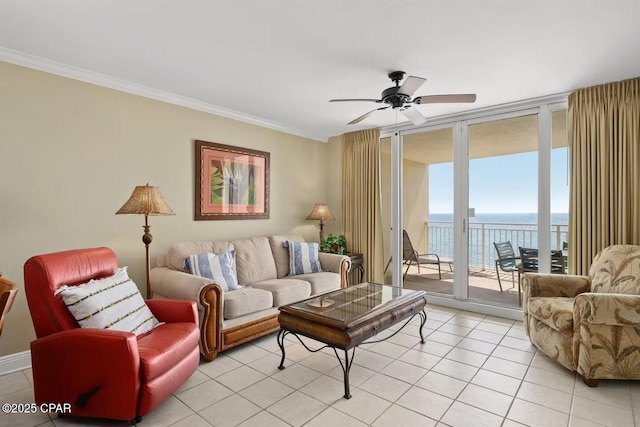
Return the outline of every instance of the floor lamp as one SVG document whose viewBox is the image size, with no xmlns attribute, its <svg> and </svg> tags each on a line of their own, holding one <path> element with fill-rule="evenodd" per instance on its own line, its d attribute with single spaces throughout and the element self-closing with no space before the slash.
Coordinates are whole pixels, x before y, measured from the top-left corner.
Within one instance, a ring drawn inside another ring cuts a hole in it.
<svg viewBox="0 0 640 427">
<path fill-rule="evenodd" d="M 148 182 L 146 186 L 136 186 L 130 197 L 120 209 L 116 213 L 116 215 L 123 214 L 136 214 L 145 216 L 144 233 L 142 240 L 145 245 L 146 255 L 146 293 L 147 299 L 151 297 L 149 276 L 150 272 L 149 246 L 152 241 L 152 236 L 150 233 L 150 226 L 148 223 L 148 216 L 175 215 L 162 196 L 158 187 L 148 185 Z"/>
</svg>

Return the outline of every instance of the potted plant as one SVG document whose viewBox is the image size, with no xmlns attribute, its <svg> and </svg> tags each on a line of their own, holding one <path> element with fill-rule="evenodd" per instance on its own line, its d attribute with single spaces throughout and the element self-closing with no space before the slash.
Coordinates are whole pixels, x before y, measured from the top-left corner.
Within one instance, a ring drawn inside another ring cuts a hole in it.
<svg viewBox="0 0 640 427">
<path fill-rule="evenodd" d="M 344 235 L 335 236 L 331 234 L 320 244 L 321 251 L 324 252 L 333 253 L 343 255 L 346 253 L 346 240 Z"/>
</svg>

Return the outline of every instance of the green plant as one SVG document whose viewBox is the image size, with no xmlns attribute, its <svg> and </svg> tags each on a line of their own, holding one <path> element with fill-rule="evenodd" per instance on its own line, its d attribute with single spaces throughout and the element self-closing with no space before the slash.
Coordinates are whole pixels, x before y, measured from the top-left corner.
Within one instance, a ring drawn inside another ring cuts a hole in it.
<svg viewBox="0 0 640 427">
<path fill-rule="evenodd" d="M 326 252 L 340 254 L 342 255 L 346 253 L 346 240 L 344 235 L 335 236 L 331 234 L 321 243 L 320 247 L 323 252 Z"/>
</svg>

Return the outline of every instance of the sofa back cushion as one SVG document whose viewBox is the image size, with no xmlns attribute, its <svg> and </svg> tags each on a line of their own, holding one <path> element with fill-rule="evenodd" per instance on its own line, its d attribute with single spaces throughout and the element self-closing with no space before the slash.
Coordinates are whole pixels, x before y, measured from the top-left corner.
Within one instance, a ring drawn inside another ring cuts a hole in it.
<svg viewBox="0 0 640 427">
<path fill-rule="evenodd" d="M 185 267 L 185 258 L 189 256 L 204 253 L 211 253 L 218 254 L 234 250 L 233 245 L 228 241 L 219 241 L 217 242 L 187 242 L 175 243 L 170 249 L 166 257 L 166 261 L 169 267 L 180 271 L 189 272 Z"/>
<path fill-rule="evenodd" d="M 303 236 L 297 235 L 274 235 L 268 237 L 276 267 L 277 273 L 277 278 L 283 278 L 289 275 L 289 249 L 284 245 L 286 241 L 300 242 L 304 242 Z"/>
<path fill-rule="evenodd" d="M 270 240 L 265 236 L 234 240 L 230 242 L 236 252 L 236 262 L 238 282 L 241 285 L 247 285 L 256 282 L 276 278 L 277 274 L 276 265 L 269 241 Z"/>
<path fill-rule="evenodd" d="M 614 245 L 606 248 L 596 255 L 590 268 L 589 274 L 592 279 L 592 292 L 607 293 L 630 294 L 640 294 L 640 246 L 632 245 Z"/>
</svg>

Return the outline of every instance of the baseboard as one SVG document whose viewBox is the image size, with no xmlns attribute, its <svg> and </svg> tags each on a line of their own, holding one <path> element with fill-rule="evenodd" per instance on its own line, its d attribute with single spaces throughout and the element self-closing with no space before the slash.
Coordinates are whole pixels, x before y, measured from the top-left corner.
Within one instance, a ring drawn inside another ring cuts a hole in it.
<svg viewBox="0 0 640 427">
<path fill-rule="evenodd" d="M 30 350 L 12 354 L 0 357 L 0 375 L 9 374 L 9 373 L 25 369 L 31 367 L 31 361 Z"/>
</svg>

